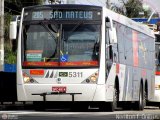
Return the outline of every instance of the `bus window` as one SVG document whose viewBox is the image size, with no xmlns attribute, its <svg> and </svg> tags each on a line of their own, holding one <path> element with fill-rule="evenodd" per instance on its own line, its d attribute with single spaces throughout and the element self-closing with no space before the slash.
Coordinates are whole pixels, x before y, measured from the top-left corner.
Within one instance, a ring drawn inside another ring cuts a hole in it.
<svg viewBox="0 0 160 120">
<path fill-rule="evenodd" d="M 98 61 L 99 57 L 99 45 L 100 29 L 100 25 L 84 24 L 78 26 L 74 24 L 65 24 L 67 25 L 63 25 L 63 34 L 62 47 L 61 49 L 62 53 L 67 55 L 68 57 L 68 59 L 64 62 L 79 62 L 80 65 L 83 61 L 94 62 Z"/>
<path fill-rule="evenodd" d="M 35 25 L 28 25 L 24 26 L 24 33 L 26 37 L 24 37 L 25 45 L 24 44 L 25 52 L 25 61 L 45 61 L 55 54 L 57 46 L 56 39 L 56 35 L 55 33 L 49 34 L 47 30 L 41 25 L 37 25 L 39 24 Z M 53 61 L 56 61 L 55 57 Z M 53 35 L 54 37 L 51 36 Z"/>
</svg>

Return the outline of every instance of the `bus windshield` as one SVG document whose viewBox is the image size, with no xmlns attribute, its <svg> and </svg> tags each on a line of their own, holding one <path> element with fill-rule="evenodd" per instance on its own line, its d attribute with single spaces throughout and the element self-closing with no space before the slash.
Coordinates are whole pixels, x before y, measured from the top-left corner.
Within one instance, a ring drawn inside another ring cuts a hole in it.
<svg viewBox="0 0 160 120">
<path fill-rule="evenodd" d="M 79 67 L 88 66 L 98 66 L 99 62 L 99 56 L 100 28 L 100 24 L 79 23 L 65 24 L 59 24 L 43 22 L 34 22 L 33 24 L 29 23 L 23 25 L 23 31 L 22 35 L 24 46 L 23 45 L 24 50 L 23 55 L 23 66 L 30 67 L 28 66 L 45 67 L 51 67 L 56 66 L 54 67 L 81 66 Z"/>
</svg>

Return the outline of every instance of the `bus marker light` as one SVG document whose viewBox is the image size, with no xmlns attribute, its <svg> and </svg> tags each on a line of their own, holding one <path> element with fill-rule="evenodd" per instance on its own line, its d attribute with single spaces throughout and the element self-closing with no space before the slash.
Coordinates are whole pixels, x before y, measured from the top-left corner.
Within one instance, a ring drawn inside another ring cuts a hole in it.
<svg viewBox="0 0 160 120">
<path fill-rule="evenodd" d="M 116 64 L 116 73 L 119 74 L 120 68 L 119 64 Z"/>
</svg>

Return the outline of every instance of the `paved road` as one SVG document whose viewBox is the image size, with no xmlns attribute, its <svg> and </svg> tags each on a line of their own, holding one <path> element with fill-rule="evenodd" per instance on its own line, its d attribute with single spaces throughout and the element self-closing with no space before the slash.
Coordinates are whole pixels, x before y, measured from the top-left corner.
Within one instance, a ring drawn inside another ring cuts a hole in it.
<svg viewBox="0 0 160 120">
<path fill-rule="evenodd" d="M 0 119 L 3 120 L 40 120 L 160 120 L 160 110 L 156 108 L 145 109 L 144 111 L 124 111 L 106 112 L 99 112 L 96 110 L 90 110 L 86 112 L 71 112 L 68 110 L 47 110 L 43 112 L 38 112 L 31 110 L 20 110 L 4 111 L 0 111 Z"/>
</svg>

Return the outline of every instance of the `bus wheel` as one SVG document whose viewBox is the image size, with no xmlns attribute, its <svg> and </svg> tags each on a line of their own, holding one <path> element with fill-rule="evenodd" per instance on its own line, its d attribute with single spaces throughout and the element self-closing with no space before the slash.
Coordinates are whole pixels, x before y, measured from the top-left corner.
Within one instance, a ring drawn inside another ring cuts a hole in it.
<svg viewBox="0 0 160 120">
<path fill-rule="evenodd" d="M 144 95 L 143 104 L 144 108 L 147 104 L 147 100 L 148 96 L 147 94 L 147 90 L 144 90 Z"/>
<path fill-rule="evenodd" d="M 145 100 L 144 96 L 144 92 L 142 86 L 143 85 L 141 85 L 139 93 L 139 101 L 135 103 L 135 106 L 133 106 L 135 110 L 143 110 L 144 108 L 144 98 Z"/>
<path fill-rule="evenodd" d="M 115 88 L 117 87 L 114 87 L 113 96 L 113 102 L 111 102 L 111 111 L 113 111 L 117 108 L 118 98 L 119 100 L 118 94 L 119 94 L 117 89 Z"/>
<path fill-rule="evenodd" d="M 117 107 L 118 96 L 118 92 L 116 88 L 114 86 L 113 97 L 113 101 L 111 102 L 107 102 L 106 104 L 106 102 L 102 104 L 101 103 L 100 110 L 105 111 L 111 111 L 111 112 L 115 111 L 115 110 Z"/>
<path fill-rule="evenodd" d="M 34 103 L 33 101 L 33 106 L 35 111 L 44 111 L 45 109 L 45 107 L 44 102 L 36 101 Z"/>
</svg>

